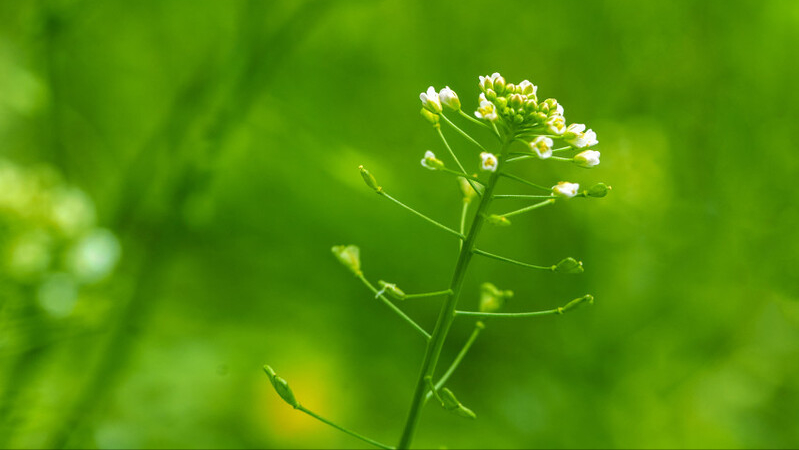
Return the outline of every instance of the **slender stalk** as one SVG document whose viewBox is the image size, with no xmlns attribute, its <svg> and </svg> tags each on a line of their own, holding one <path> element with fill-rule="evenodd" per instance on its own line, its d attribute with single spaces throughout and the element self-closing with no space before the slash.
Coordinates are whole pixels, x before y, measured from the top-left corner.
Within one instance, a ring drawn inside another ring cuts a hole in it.
<svg viewBox="0 0 799 450">
<path fill-rule="evenodd" d="M 507 138 L 501 147 L 498 170 L 491 175 L 483 196 L 479 204 L 468 235 L 461 249 L 450 286 L 453 293 L 447 297 L 443 304 L 435 327 L 427 347 L 404 429 L 397 447 L 401 449 L 407 449 L 410 445 L 413 438 L 425 397 L 428 390 L 425 379 L 433 376 L 442 348 L 455 316 L 455 310 L 462 288 L 468 266 L 472 256 L 476 240 L 484 223 L 486 212 L 492 199 L 494 190 L 499 179 L 504 157 L 512 140 Z"/>
<path fill-rule="evenodd" d="M 470 204 L 470 201 L 464 200 L 463 202 L 459 226 L 459 231 L 462 236 L 465 232 L 465 226 L 468 212 L 468 208 Z M 463 245 L 463 241 L 461 239 L 459 242 L 459 249 L 461 249 Z"/>
<path fill-rule="evenodd" d="M 440 296 L 445 295 L 449 295 L 453 292 L 451 290 L 447 289 L 448 290 L 423 293 L 411 294 L 407 294 L 402 298 L 403 300 L 407 299 L 422 298 Z"/>
<path fill-rule="evenodd" d="M 440 126 L 436 127 L 437 132 L 451 156 L 463 174 L 467 174 L 465 169 L 452 149 L 449 144 L 441 130 Z"/>
<path fill-rule="evenodd" d="M 556 198 L 551 195 L 538 195 L 516 194 L 499 194 L 494 196 L 494 199 L 519 199 L 542 198 Z"/>
<path fill-rule="evenodd" d="M 466 119 L 482 127 L 489 129 L 491 129 L 491 127 L 466 113 L 462 110 L 458 110 L 459 114 Z"/>
<path fill-rule="evenodd" d="M 501 215 L 505 217 L 509 217 L 520 214 L 530 211 L 552 204 L 556 201 L 554 198 L 550 198 L 541 202 L 507 213 Z"/>
<path fill-rule="evenodd" d="M 585 303 L 592 304 L 594 300 L 593 295 L 586 295 L 575 299 L 566 304 L 566 305 L 549 310 L 542 311 L 515 313 L 497 313 L 481 312 L 465 311 L 455 310 L 455 316 L 465 316 L 485 318 L 520 318 L 541 316 L 550 315 L 560 315 Z"/>
<path fill-rule="evenodd" d="M 444 115 L 440 113 L 440 117 L 460 134 L 484 151 L 488 151 L 482 145 L 465 132 L 451 121 Z"/>
<path fill-rule="evenodd" d="M 485 327 L 482 321 L 478 321 L 475 325 L 475 328 L 470 336 L 460 351 L 447 370 L 442 376 L 437 383 L 433 386 L 437 390 L 441 389 L 449 379 L 455 371 L 470 349 L 472 345 L 476 340 L 480 333 Z M 425 397 L 425 402 L 429 400 L 432 396 L 433 392 L 428 392 Z"/>
<path fill-rule="evenodd" d="M 357 276 L 372 292 L 376 294 L 378 299 L 379 299 L 402 318 L 405 321 L 422 334 L 429 341 L 431 337 L 426 331 L 392 302 L 387 298 L 367 280 L 363 274 L 358 274 Z"/>
<path fill-rule="evenodd" d="M 382 190 L 377 191 L 379 195 L 381 195 L 387 198 L 395 203 L 400 206 L 416 215 L 434 225 L 439 228 L 444 230 L 456 236 L 461 239 L 465 239 L 464 235 L 446 226 L 423 214 L 408 206 L 396 199 L 391 196 L 381 189 Z"/>
<path fill-rule="evenodd" d="M 356 438 L 382 449 L 388 450 L 392 450 L 395 448 L 381 443 L 338 425 L 306 408 L 306 407 L 299 405 L 295 408 L 320 421 Z"/>
<path fill-rule="evenodd" d="M 516 181 L 545 191 L 549 192 L 553 191 L 551 189 L 531 182 L 517 176 L 505 173 L 503 173 L 499 174 L 505 177 Z"/>
<path fill-rule="evenodd" d="M 436 170 L 438 170 L 455 175 L 462 178 L 466 179 L 479 195 L 479 190 L 476 188 L 475 183 L 481 185 L 485 184 L 477 177 L 453 170 L 444 167 Z"/>
<path fill-rule="evenodd" d="M 526 152 L 520 152 L 515 155 L 519 155 L 508 159 L 507 162 L 512 162 L 520 160 L 528 159 L 533 158 L 540 158 L 537 154 Z M 551 150 L 554 152 L 559 152 L 569 150 L 573 147 L 564 147 L 560 148 Z M 559 159 L 565 159 L 553 156 L 550 158 Z M 566 159 L 570 161 L 572 159 Z M 526 142 L 525 140 L 521 142 Z"/>
<path fill-rule="evenodd" d="M 476 248 L 474 248 L 472 253 L 476 254 L 497 260 L 530 268 L 550 271 L 554 270 L 554 266 L 542 266 L 530 264 L 518 261 L 498 255 L 493 254 Z"/>
</svg>

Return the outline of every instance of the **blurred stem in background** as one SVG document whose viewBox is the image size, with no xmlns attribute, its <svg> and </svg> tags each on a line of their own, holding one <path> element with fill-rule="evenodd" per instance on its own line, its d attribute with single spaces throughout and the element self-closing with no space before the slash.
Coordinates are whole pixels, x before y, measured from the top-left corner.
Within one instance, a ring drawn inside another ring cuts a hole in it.
<svg viewBox="0 0 799 450">
<path fill-rule="evenodd" d="M 187 199 L 207 186 L 213 174 L 214 160 L 220 153 L 228 136 L 247 115 L 281 63 L 301 41 L 300 37 L 318 21 L 335 2 L 306 2 L 280 27 L 263 39 L 262 27 L 269 3 L 253 0 L 246 3 L 241 16 L 242 27 L 239 43 L 231 54 L 230 67 L 222 67 L 219 75 L 212 70 L 200 70 L 195 79 L 174 102 L 170 120 L 143 146 L 128 172 L 130 179 L 120 183 L 121 198 L 117 203 L 119 210 L 111 226 L 128 236 L 148 236 L 140 261 L 141 267 L 136 286 L 127 303 L 116 314 L 101 356 L 73 405 L 65 411 L 59 426 L 48 441 L 47 447 L 60 448 L 70 445 L 71 436 L 78 431 L 117 381 L 119 373 L 124 369 L 133 346 L 136 330 L 142 327 L 157 298 L 164 266 L 170 261 L 170 252 L 179 247 L 173 243 L 182 236 L 182 212 Z M 186 147 L 185 154 L 175 153 L 171 167 L 180 167 L 183 172 L 171 175 L 174 181 L 163 195 L 168 198 L 169 212 L 154 224 L 145 224 L 136 219 L 145 199 L 138 191 L 126 188 L 131 185 L 146 185 L 152 174 L 149 166 L 152 153 L 158 151 L 173 151 Z M 193 127 L 220 94 L 226 99 L 215 115 L 205 134 L 206 146 L 204 158 L 198 158 L 198 149 L 184 146 Z M 230 76 L 226 84 L 214 85 L 214 80 L 224 79 L 224 75 Z"/>
</svg>

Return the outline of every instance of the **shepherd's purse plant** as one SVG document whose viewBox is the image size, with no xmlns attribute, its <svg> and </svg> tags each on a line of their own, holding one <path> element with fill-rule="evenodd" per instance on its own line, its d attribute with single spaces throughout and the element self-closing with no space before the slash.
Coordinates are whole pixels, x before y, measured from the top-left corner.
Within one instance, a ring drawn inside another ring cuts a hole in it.
<svg viewBox="0 0 799 450">
<path fill-rule="evenodd" d="M 445 289 L 426 293 L 405 293 L 396 283 L 380 280 L 373 284 L 362 271 L 359 247 L 352 245 L 333 246 L 332 252 L 372 293 L 426 340 L 427 346 L 404 427 L 396 447 L 384 444 L 341 426 L 312 411 L 299 402 L 286 382 L 269 365 L 263 368 L 279 396 L 293 407 L 356 438 L 383 449 L 405 449 L 411 446 L 422 408 L 431 399 L 458 416 L 473 420 L 476 414 L 460 402 L 446 384 L 484 328 L 486 319 L 511 319 L 563 314 L 583 304 L 593 304 L 592 295 L 583 295 L 551 310 L 518 313 L 498 312 L 514 292 L 501 289 L 490 283 L 481 284 L 478 312 L 457 309 L 468 267 L 474 255 L 532 269 L 568 274 L 583 273 L 583 263 L 569 256 L 550 265 L 538 265 L 519 261 L 478 248 L 476 242 L 485 224 L 500 227 L 509 226 L 513 217 L 576 198 L 603 198 L 610 188 L 603 183 L 584 188 L 576 182 L 560 181 L 550 187 L 532 182 L 508 172 L 507 168 L 531 158 L 573 164 L 590 169 L 599 164 L 600 152 L 593 149 L 598 143 L 596 133 L 582 124 L 567 124 L 562 106 L 554 98 L 538 101 L 537 86 L 526 80 L 516 84 L 507 83 L 499 73 L 479 77 L 479 98 L 474 117 L 463 111 L 458 95 L 448 86 L 437 92 L 432 86 L 420 95 L 422 106 L 421 113 L 439 136 L 453 165 L 448 165 L 431 151 L 425 152 L 421 161 L 423 168 L 456 178 L 463 194 L 459 228 L 451 228 L 397 200 L 386 192 L 372 173 L 360 165 L 359 170 L 367 186 L 379 195 L 426 221 L 459 241 L 460 249 L 449 286 Z M 453 322 L 459 319 L 476 319 L 474 330 L 447 369 L 436 379 L 436 371 L 441 353 Z M 429 297 L 444 298 L 435 326 L 430 333 L 404 313 L 394 302 Z M 468 159 L 479 167 L 479 174 L 468 172 L 450 145 L 442 130 L 442 123 L 465 138 L 474 148 Z M 456 116 L 488 131 L 497 140 L 488 146 L 480 143 L 453 121 Z M 522 199 L 532 202 L 523 208 L 502 213 L 491 212 L 492 202 L 505 199 Z M 500 181 L 508 181 L 536 190 L 536 194 L 494 194 Z"/>
</svg>

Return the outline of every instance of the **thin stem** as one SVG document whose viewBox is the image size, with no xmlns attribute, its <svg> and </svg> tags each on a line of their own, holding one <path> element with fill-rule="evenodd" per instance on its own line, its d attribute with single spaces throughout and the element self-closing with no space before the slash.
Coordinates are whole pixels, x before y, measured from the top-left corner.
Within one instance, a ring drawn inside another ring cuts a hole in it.
<svg viewBox="0 0 799 450">
<path fill-rule="evenodd" d="M 460 128 L 447 118 L 444 114 L 440 114 L 440 117 L 452 127 L 461 135 L 484 151 L 487 151 L 483 146 Z"/>
<path fill-rule="evenodd" d="M 485 215 L 493 196 L 493 192 L 499 179 L 500 169 L 491 175 L 482 198 L 479 204 L 467 237 L 461 249 L 450 286 L 453 293 L 447 297 L 443 304 L 431 338 L 428 344 L 417 381 L 408 416 L 397 448 L 407 449 L 411 444 L 419 418 L 424 399 L 428 391 L 426 377 L 432 378 L 445 341 L 455 317 L 455 311 L 463 285 L 466 271 L 470 262 L 476 240 L 485 220 Z M 512 141 L 506 138 L 500 150 L 499 169 L 501 168 L 505 154 Z"/>
<path fill-rule="evenodd" d="M 507 162 L 512 162 L 526 159 L 535 158 L 540 158 L 537 154 L 526 152 L 517 152 L 513 155 L 519 155 L 514 157 L 507 160 Z M 571 147 L 564 147 L 552 150 L 553 153 L 568 150 L 573 148 Z M 563 158 L 555 157 L 554 156 L 550 158 L 559 159 Z M 527 141 L 522 141 L 525 142 Z"/>
<path fill-rule="evenodd" d="M 452 290 L 448 289 L 447 290 L 439 291 L 424 293 L 411 294 L 407 294 L 402 298 L 403 300 L 407 299 L 422 298 L 439 296 L 452 294 Z"/>
<path fill-rule="evenodd" d="M 468 208 L 470 204 L 470 201 L 464 200 L 463 202 L 459 226 L 459 231 L 462 236 L 465 232 L 465 226 L 468 212 Z M 463 240 L 459 240 L 459 249 L 462 248 Z"/>
<path fill-rule="evenodd" d="M 550 159 L 558 161 L 573 162 L 574 162 L 574 160 L 573 158 L 569 158 L 556 156 L 551 156 Z"/>
<path fill-rule="evenodd" d="M 484 312 L 464 311 L 456 310 L 455 312 L 456 316 L 465 316 L 487 318 L 518 318 L 533 317 L 549 315 L 559 315 L 577 307 L 586 302 L 592 305 L 594 298 L 590 295 L 585 295 L 585 296 L 577 298 L 563 306 L 548 310 L 532 312 L 512 313 L 494 313 Z"/>
<path fill-rule="evenodd" d="M 455 371 L 468 352 L 480 333 L 485 327 L 484 322 L 479 321 L 475 323 L 475 328 L 470 336 L 447 370 L 434 386 L 436 390 L 441 389 L 449 379 Z M 433 392 L 428 392 L 425 397 L 425 402 L 431 398 Z"/>
<path fill-rule="evenodd" d="M 299 405 L 295 408 L 320 421 L 337 429 L 356 438 L 382 449 L 388 450 L 392 450 L 395 448 L 381 443 L 338 425 L 301 405 Z"/>
<path fill-rule="evenodd" d="M 525 263 L 501 256 L 486 252 L 476 248 L 474 248 L 472 253 L 494 259 L 505 262 L 518 265 L 525 267 L 542 270 L 553 271 L 555 266 L 542 266 Z"/>
<path fill-rule="evenodd" d="M 452 174 L 463 178 L 467 180 L 475 191 L 479 194 L 479 191 L 474 184 L 475 183 L 480 184 L 478 185 L 484 186 L 484 184 L 479 178 L 467 174 L 462 172 L 460 172 L 443 167 L 444 168 L 435 169 Z"/>
<path fill-rule="evenodd" d="M 387 198 L 402 207 L 418 216 L 432 224 L 456 236 L 461 239 L 465 239 L 464 235 L 436 221 L 408 206 L 404 204 L 398 200 L 394 198 L 381 189 L 377 193 Z"/>
<path fill-rule="evenodd" d="M 551 198 L 546 200 L 527 207 L 516 210 L 508 213 L 502 214 L 505 218 L 512 216 L 524 213 L 552 204 L 556 201 L 554 198 Z"/>
<path fill-rule="evenodd" d="M 467 174 L 465 169 L 454 152 L 450 146 L 443 133 L 440 127 L 435 127 L 437 132 L 444 144 L 450 154 L 463 174 Z"/>
<path fill-rule="evenodd" d="M 516 194 L 505 194 L 499 195 L 499 194 L 494 196 L 495 199 L 524 199 L 547 198 L 556 198 L 555 196 L 549 195 L 538 195 Z"/>
<path fill-rule="evenodd" d="M 486 124 L 473 117 L 466 113 L 462 110 L 458 110 L 459 114 L 463 117 L 472 122 L 480 126 L 489 129 L 491 128 Z"/>
<path fill-rule="evenodd" d="M 405 321 L 418 331 L 429 341 L 431 337 L 425 330 L 399 308 L 395 305 L 368 281 L 362 273 L 355 276 L 357 276 L 372 292 L 376 294 L 378 299 L 379 299 L 402 318 Z"/>
<path fill-rule="evenodd" d="M 545 191 L 549 192 L 553 191 L 551 189 L 531 182 L 517 176 L 506 173 L 500 173 L 500 175 L 513 180 Z"/>
</svg>

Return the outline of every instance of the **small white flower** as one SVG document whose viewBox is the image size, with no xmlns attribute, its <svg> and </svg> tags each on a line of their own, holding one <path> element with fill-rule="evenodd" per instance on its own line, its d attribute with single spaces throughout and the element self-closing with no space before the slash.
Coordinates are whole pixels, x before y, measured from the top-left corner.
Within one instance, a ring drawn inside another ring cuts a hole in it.
<svg viewBox="0 0 799 450">
<path fill-rule="evenodd" d="M 577 195 L 579 188 L 579 184 L 562 181 L 556 185 L 552 187 L 553 194 L 566 198 L 571 198 Z"/>
<path fill-rule="evenodd" d="M 555 135 L 563 135 L 566 131 L 566 126 L 564 116 L 556 115 L 549 119 L 547 123 L 547 127 L 550 132 Z"/>
<path fill-rule="evenodd" d="M 486 100 L 481 99 L 480 106 L 476 112 L 474 113 L 477 118 L 487 120 L 493 122 L 497 120 L 498 116 L 494 104 Z"/>
<path fill-rule="evenodd" d="M 589 168 L 596 166 L 600 163 L 600 152 L 593 150 L 586 150 L 576 155 L 573 159 L 576 164 L 582 167 Z"/>
<path fill-rule="evenodd" d="M 490 153 L 486 152 L 482 152 L 480 155 L 481 161 L 481 169 L 485 171 L 496 172 L 498 165 L 498 160 L 496 156 Z"/>
<path fill-rule="evenodd" d="M 518 85 L 521 90 L 522 95 L 536 95 L 538 87 L 533 84 L 528 80 L 524 80 Z"/>
<path fill-rule="evenodd" d="M 427 91 L 420 94 L 420 99 L 424 108 L 436 114 L 440 114 L 442 111 L 442 106 L 439 97 L 439 95 L 436 91 L 433 86 L 430 86 Z"/>
<path fill-rule="evenodd" d="M 558 103 L 556 107 L 555 113 L 560 116 L 563 116 L 564 114 L 564 109 L 562 105 Z"/>
<path fill-rule="evenodd" d="M 547 137 L 541 136 L 537 136 L 533 141 L 529 143 L 531 150 L 541 159 L 546 159 L 552 156 L 553 150 L 553 140 Z"/>
<path fill-rule="evenodd" d="M 437 159 L 434 153 L 428 150 L 421 161 L 421 165 L 426 168 L 430 170 L 436 170 L 442 168 L 444 165 L 442 161 Z"/>
<path fill-rule="evenodd" d="M 564 140 L 571 145 L 577 148 L 583 148 L 592 146 L 598 144 L 596 133 L 593 130 L 589 129 L 585 132 L 586 126 L 583 124 L 570 124 L 568 127 L 564 135 Z"/>
<path fill-rule="evenodd" d="M 439 98 L 442 105 L 453 111 L 457 111 L 461 109 L 461 104 L 458 97 L 456 93 L 447 86 L 439 92 Z"/>
</svg>

